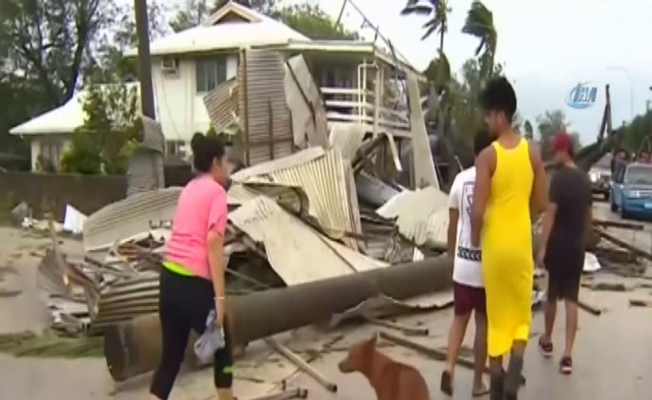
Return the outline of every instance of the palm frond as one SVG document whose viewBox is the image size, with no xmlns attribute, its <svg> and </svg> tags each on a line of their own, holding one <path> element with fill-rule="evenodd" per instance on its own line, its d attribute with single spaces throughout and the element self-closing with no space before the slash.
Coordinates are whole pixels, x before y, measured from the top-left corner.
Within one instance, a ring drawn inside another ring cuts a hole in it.
<svg viewBox="0 0 652 400">
<path fill-rule="evenodd" d="M 415 14 L 418 15 L 429 15 L 437 10 L 436 5 L 426 4 L 420 4 L 420 0 L 409 0 L 404 8 L 400 13 L 402 16 Z M 440 0 L 432 0 L 437 2 Z"/>
</svg>

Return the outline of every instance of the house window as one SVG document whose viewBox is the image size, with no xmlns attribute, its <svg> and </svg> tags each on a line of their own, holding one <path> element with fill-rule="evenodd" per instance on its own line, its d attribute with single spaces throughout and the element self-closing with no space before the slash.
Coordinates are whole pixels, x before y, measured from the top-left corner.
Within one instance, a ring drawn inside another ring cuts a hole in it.
<svg viewBox="0 0 652 400">
<path fill-rule="evenodd" d="M 55 171 L 59 170 L 59 165 L 60 159 L 62 155 L 62 144 L 56 141 L 42 141 L 40 145 L 40 159 L 39 161 L 41 170 L 46 171 L 52 169 Z"/>
<path fill-rule="evenodd" d="M 181 158 L 185 157 L 185 142 L 183 141 L 167 141 L 166 144 L 166 150 L 167 148 L 166 155 L 169 156 L 174 156 L 181 157 Z"/>
<path fill-rule="evenodd" d="M 196 86 L 198 94 L 208 92 L 216 88 L 220 84 L 227 80 L 227 61 L 226 57 L 220 57 L 216 58 L 200 58 L 196 60 Z"/>
</svg>

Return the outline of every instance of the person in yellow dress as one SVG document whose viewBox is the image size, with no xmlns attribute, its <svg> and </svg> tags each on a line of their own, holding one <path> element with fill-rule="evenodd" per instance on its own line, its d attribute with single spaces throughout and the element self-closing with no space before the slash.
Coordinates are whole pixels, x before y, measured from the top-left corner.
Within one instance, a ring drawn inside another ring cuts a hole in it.
<svg viewBox="0 0 652 400">
<path fill-rule="evenodd" d="M 485 286 L 488 327 L 488 351 L 491 375 L 490 400 L 516 400 L 523 366 L 524 351 L 529 337 L 531 317 L 531 296 L 533 283 L 534 261 L 532 246 L 532 223 L 531 204 L 535 213 L 542 213 L 547 207 L 547 182 L 542 162 L 538 151 L 512 129 L 512 120 L 517 108 L 516 95 L 510 83 L 504 78 L 498 78 L 489 82 L 480 96 L 480 105 L 483 111 L 487 127 L 495 138 L 494 143 L 479 155 L 476 166 L 477 173 L 471 215 L 471 238 L 473 246 L 480 246 L 482 254 L 482 268 Z M 511 351 L 511 355 L 506 374 L 503 369 L 503 356 Z"/>
</svg>

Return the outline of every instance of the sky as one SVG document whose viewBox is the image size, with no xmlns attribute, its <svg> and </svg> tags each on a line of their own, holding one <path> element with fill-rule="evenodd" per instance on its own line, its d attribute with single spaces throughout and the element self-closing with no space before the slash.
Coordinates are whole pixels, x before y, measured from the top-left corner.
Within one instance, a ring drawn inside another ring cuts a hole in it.
<svg viewBox="0 0 652 400">
<path fill-rule="evenodd" d="M 519 113 L 535 125 L 537 117 L 548 110 L 561 109 L 571 123 L 570 130 L 579 133 L 583 144 L 592 143 L 599 129 L 605 102 L 604 85 L 611 84 L 612 121 L 615 127 L 637 115 L 645 112 L 647 101 L 652 100 L 652 22 L 652 0 L 483 0 L 484 4 L 492 11 L 498 38 L 496 61 L 504 64 L 508 78 L 513 82 L 518 98 Z M 437 53 L 438 39 L 435 35 L 424 41 L 420 40 L 425 17 L 399 15 L 407 0 L 352 0 L 368 18 L 416 68 L 423 70 Z M 448 0 L 452 10 L 449 16 L 449 31 L 445 40 L 445 51 L 454 71 L 458 71 L 466 59 L 473 57 L 479 40 L 460 32 L 472 0 Z M 581 81 L 598 88 L 597 102 L 592 107 L 581 110 L 570 108 L 565 101 L 568 92 Z M 362 25 L 362 17 L 348 4 L 342 21 L 347 28 L 359 30 Z M 312 0 L 333 17 L 337 18 L 344 0 Z M 373 39 L 374 31 L 368 27 L 360 32 L 365 36 Z M 299 3 L 303 0 L 280 0 L 283 4 Z"/>
</svg>

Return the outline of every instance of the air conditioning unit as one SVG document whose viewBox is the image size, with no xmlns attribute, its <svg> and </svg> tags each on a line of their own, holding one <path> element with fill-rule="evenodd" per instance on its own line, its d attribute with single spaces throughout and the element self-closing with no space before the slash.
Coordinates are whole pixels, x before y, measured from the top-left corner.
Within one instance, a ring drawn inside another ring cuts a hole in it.
<svg viewBox="0 0 652 400">
<path fill-rule="evenodd" d="M 178 60 L 179 59 L 175 58 L 166 57 L 161 60 L 161 69 L 163 73 L 172 74 L 176 74 L 178 70 Z"/>
</svg>

